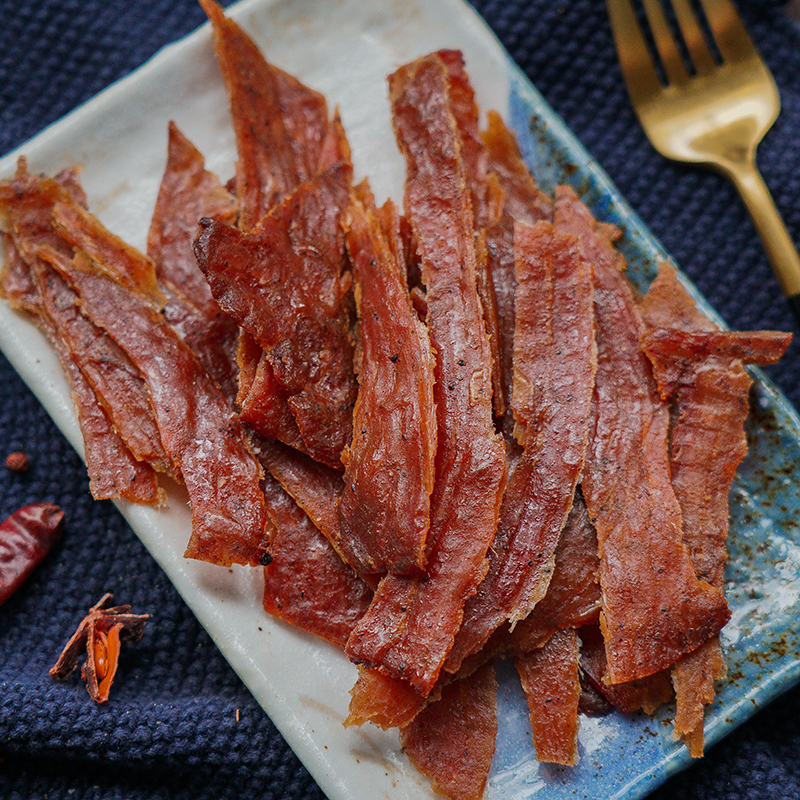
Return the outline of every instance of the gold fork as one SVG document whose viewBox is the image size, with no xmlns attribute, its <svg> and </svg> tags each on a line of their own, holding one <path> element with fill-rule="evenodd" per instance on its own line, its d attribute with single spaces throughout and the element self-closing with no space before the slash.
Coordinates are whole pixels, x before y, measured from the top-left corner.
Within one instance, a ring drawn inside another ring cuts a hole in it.
<svg viewBox="0 0 800 800">
<path fill-rule="evenodd" d="M 780 100 L 774 80 L 754 46 L 730 0 L 701 0 L 702 8 L 721 60 L 719 64 L 709 48 L 700 23 L 687 0 L 670 0 L 693 71 L 687 69 L 660 0 L 642 0 L 647 19 L 667 83 L 663 86 L 648 50 L 646 40 L 630 0 L 607 0 L 608 12 L 625 82 L 636 113 L 652 145 L 667 158 L 708 165 L 733 180 L 752 218 L 779 284 L 800 319 L 800 257 L 755 163 L 756 147 L 780 111 Z"/>
</svg>

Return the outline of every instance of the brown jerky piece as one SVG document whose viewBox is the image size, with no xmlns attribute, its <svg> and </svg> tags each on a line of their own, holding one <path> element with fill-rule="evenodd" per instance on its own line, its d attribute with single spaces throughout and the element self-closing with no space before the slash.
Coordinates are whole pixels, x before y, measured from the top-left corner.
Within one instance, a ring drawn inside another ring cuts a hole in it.
<svg viewBox="0 0 800 800">
<path fill-rule="evenodd" d="M 747 449 L 744 426 L 749 409 L 748 398 L 751 381 L 741 362 L 772 363 L 783 353 L 791 336 L 769 332 L 733 333 L 721 331 L 699 312 L 673 267 L 665 263 L 639 306 L 648 332 L 643 339 L 643 348 L 652 362 L 662 395 L 675 398 L 671 440 L 671 477 L 683 516 L 685 540 L 698 576 L 723 590 L 729 514 L 728 495 L 735 472 Z M 725 676 L 725 664 L 717 636 L 677 662 L 672 674 L 677 700 L 675 728 L 696 758 L 702 755 L 704 706 L 714 701 L 714 681 Z"/>
<path fill-rule="evenodd" d="M 360 725 L 369 722 L 383 729 L 403 727 L 409 724 L 426 704 L 428 699 L 422 697 L 409 683 L 385 675 L 376 669 L 363 669 L 359 670 L 359 677 L 351 692 L 351 700 L 345 726 Z"/>
<path fill-rule="evenodd" d="M 270 546 L 271 562 L 265 568 L 264 608 L 270 613 L 343 648 L 355 623 L 367 609 L 372 592 L 341 560 L 307 515 L 271 475 L 264 478 L 267 509 L 275 529 Z"/>
<path fill-rule="evenodd" d="M 459 136 L 459 144 L 466 182 L 469 190 L 476 237 L 476 283 L 483 311 L 485 325 L 491 349 L 492 366 L 493 403 L 495 415 L 501 418 L 506 409 L 501 373 L 499 320 L 494 287 L 489 271 L 485 228 L 499 220 L 501 205 L 491 203 L 492 192 L 487 173 L 488 156 L 479 132 L 478 110 L 473 90 L 465 67 L 462 52 L 455 50 L 440 50 L 437 54 L 447 68 L 450 106 Z"/>
<path fill-rule="evenodd" d="M 288 393 L 278 382 L 268 358 L 256 340 L 247 331 L 240 331 L 236 354 L 236 361 L 239 368 L 239 387 L 237 398 L 240 418 L 248 427 L 269 439 L 276 439 L 299 450 L 306 450 L 297 425 L 288 404 Z"/>
<path fill-rule="evenodd" d="M 639 346 L 642 324 L 633 301 L 632 292 L 621 273 L 624 261 L 571 189 L 560 187 L 557 193 L 555 221 L 558 229 L 581 237 L 582 253 L 593 264 L 598 356 L 592 430 L 582 481 L 583 494 L 598 535 L 603 606 L 600 620 L 606 640 L 609 682 L 619 683 L 657 673 L 719 632 L 730 615 L 720 590 L 697 578 L 683 539 L 682 514 L 671 483 L 667 446 L 669 412 L 658 396 L 648 362 Z"/>
<path fill-rule="evenodd" d="M 515 658 L 515 662 L 527 700 L 537 761 L 571 766 L 577 764 L 578 709 L 581 692 L 579 673 L 579 642 L 574 628 L 556 631 L 542 647 Z"/>
<path fill-rule="evenodd" d="M 419 246 L 423 279 L 427 288 L 428 329 L 436 355 L 434 396 L 437 406 L 438 451 L 428 539 L 427 575 L 422 579 L 389 575 L 380 583 L 371 607 L 352 634 L 347 650 L 352 659 L 408 681 L 426 696 L 434 684 L 462 619 L 464 602 L 474 592 L 485 571 L 484 560 L 495 531 L 506 476 L 505 447 L 493 430 L 491 399 L 491 357 L 475 283 L 475 256 L 472 220 L 455 124 L 449 109 L 447 71 L 438 56 L 428 56 L 400 69 L 389 78 L 396 133 L 407 162 L 406 209 Z"/>
<path fill-rule="evenodd" d="M 515 228 L 517 262 L 516 327 L 515 335 L 513 409 L 523 453 L 508 482 L 493 545 L 489 553 L 488 574 L 465 606 L 464 619 L 447 663 L 447 671 L 456 672 L 463 658 L 478 651 L 502 622 L 523 620 L 546 592 L 553 570 L 556 546 L 571 508 L 586 449 L 596 361 L 593 328 L 591 268 L 580 255 L 576 239 L 556 232 L 551 223 L 543 221 L 531 227 L 519 223 Z"/>
<path fill-rule="evenodd" d="M 338 224 L 349 199 L 350 167 L 340 165 L 302 185 L 264 219 L 258 229 L 249 235 L 216 221 L 204 220 L 194 252 L 218 302 L 263 348 L 278 381 L 288 394 L 288 402 L 308 453 L 328 466 L 341 468 L 340 455 L 350 438 L 356 385 L 352 369 L 352 347 L 348 337 L 349 321 L 345 297 L 349 284 L 342 278 L 343 238 Z"/>
<path fill-rule="evenodd" d="M 588 515 L 580 488 L 576 493 L 573 506 L 556 548 L 554 569 L 546 594 L 527 617 L 512 627 L 507 624 L 497 629 L 480 651 L 464 660 L 458 673 L 461 677 L 468 674 L 493 657 L 521 655 L 540 647 L 559 629 L 574 628 L 597 621 L 600 608 L 600 589 L 598 579 L 597 537 Z"/>
<path fill-rule="evenodd" d="M 537 186 L 523 158 L 513 133 L 507 128 L 498 114 L 490 110 L 488 114 L 488 126 L 482 137 L 488 158 L 488 168 L 504 197 L 502 215 L 498 220 L 489 223 L 486 232 L 487 271 L 491 279 L 497 318 L 497 331 L 501 381 L 507 406 L 510 402 L 510 396 L 513 379 L 513 334 L 515 327 L 514 309 L 515 279 L 513 230 L 515 221 L 533 224 L 538 221 L 552 218 L 552 201 Z M 488 215 L 490 221 L 495 215 Z"/>
<path fill-rule="evenodd" d="M 236 193 L 241 205 L 239 227 L 245 231 L 251 230 L 271 208 L 303 181 L 315 175 L 328 124 L 326 103 L 323 97 L 266 62 L 256 45 L 233 20 L 225 16 L 220 6 L 212 0 L 199 0 L 213 27 L 215 52 L 227 87 L 237 146 Z"/>
<path fill-rule="evenodd" d="M 25 581 L 38 564 L 42 561 L 60 537 L 63 525 L 64 513 L 58 506 L 50 503 L 38 503 L 22 507 L 0 522 L 0 605 L 6 602 Z"/>
<path fill-rule="evenodd" d="M 174 123 L 170 121 L 167 164 L 160 187 L 148 237 L 147 254 L 155 262 L 157 276 L 168 297 L 163 315 L 197 354 L 206 370 L 219 384 L 228 398 L 232 399 L 236 392 L 236 373 L 234 357 L 239 327 L 222 312 L 214 300 L 205 278 L 198 268 L 192 247 L 201 217 L 211 217 L 225 221 L 234 220 L 238 209 L 236 199 L 228 193 L 214 174 L 206 170 L 202 155 L 180 131 Z"/>
<path fill-rule="evenodd" d="M 401 731 L 401 742 L 405 753 L 419 771 L 433 779 L 433 790 L 452 800 L 478 800 L 483 793 L 494 752 L 497 731 L 496 702 L 497 685 L 493 665 L 489 663 L 471 677 L 453 682 L 443 689 L 441 699 L 430 704 L 418 714 L 410 724 Z"/>
<path fill-rule="evenodd" d="M 83 194 L 75 189 L 76 176 L 71 177 L 68 190 L 57 181 L 31 176 L 27 171 L 25 160 L 21 158 L 16 176 L 11 180 L 0 183 L 0 202 L 10 226 L 11 236 L 4 235 L 5 264 L 0 281 L 2 293 L 13 306 L 30 314 L 54 346 L 68 380 L 84 442 L 84 455 L 90 479 L 90 489 L 95 499 L 122 498 L 135 502 L 156 503 L 162 498 L 152 466 L 137 460 L 119 432 L 132 436 L 131 443 L 140 456 L 152 456 L 154 462 L 164 466 L 167 461 L 147 396 L 139 378 L 126 362 L 126 357 L 112 341 L 79 314 L 71 298 L 49 291 L 59 277 L 34 252 L 43 242 L 71 254 L 71 247 L 62 242 L 52 229 L 50 212 L 56 199 L 62 198 L 83 202 Z M 78 360 L 97 366 L 93 376 L 101 381 L 121 379 L 107 402 L 108 412 L 103 406 L 87 376 L 79 367 Z M 47 312 L 44 294 L 51 312 L 73 324 L 65 327 Z M 118 420 L 111 420 L 112 406 L 116 408 Z"/>
<path fill-rule="evenodd" d="M 662 705 L 670 701 L 673 695 L 669 669 L 666 669 L 643 678 L 621 683 L 609 684 L 607 678 L 606 650 L 602 632 L 598 624 L 587 624 L 580 628 L 581 652 L 580 662 L 583 673 L 590 685 L 613 706 L 627 714 L 642 711 L 650 716 Z"/>
<path fill-rule="evenodd" d="M 427 330 L 413 309 L 402 272 L 371 209 L 354 198 L 348 213 L 346 238 L 353 268 L 359 324 L 358 395 L 353 414 L 353 441 L 343 454 L 345 488 L 338 506 L 341 529 L 340 550 L 359 573 L 382 573 L 413 574 L 421 572 L 425 564 L 425 543 L 430 524 L 430 497 L 433 487 L 436 446 L 436 410 L 433 398 L 434 358 Z"/>
<path fill-rule="evenodd" d="M 178 465 L 189 494 L 192 510 L 192 533 L 186 556 L 224 565 L 235 563 L 257 565 L 263 560 L 266 546 L 264 499 L 259 483 L 263 471 L 245 442 L 243 431 L 216 383 L 209 377 L 194 354 L 145 298 L 113 280 L 83 253 L 78 253 L 70 263 L 52 252 L 53 263 L 79 295 L 84 313 L 110 334 L 141 372 L 147 384 L 164 446 L 171 459 Z"/>
</svg>

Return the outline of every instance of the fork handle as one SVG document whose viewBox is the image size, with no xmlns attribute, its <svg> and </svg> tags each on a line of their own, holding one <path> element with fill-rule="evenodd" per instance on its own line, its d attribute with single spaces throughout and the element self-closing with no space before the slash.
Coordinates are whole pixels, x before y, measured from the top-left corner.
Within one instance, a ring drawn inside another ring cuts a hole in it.
<svg viewBox="0 0 800 800">
<path fill-rule="evenodd" d="M 729 161 L 722 165 L 723 170 L 734 182 L 752 218 L 774 272 L 784 294 L 790 303 L 799 322 L 800 320 L 800 255 L 788 232 L 772 197 L 757 168 L 752 160 Z"/>
</svg>

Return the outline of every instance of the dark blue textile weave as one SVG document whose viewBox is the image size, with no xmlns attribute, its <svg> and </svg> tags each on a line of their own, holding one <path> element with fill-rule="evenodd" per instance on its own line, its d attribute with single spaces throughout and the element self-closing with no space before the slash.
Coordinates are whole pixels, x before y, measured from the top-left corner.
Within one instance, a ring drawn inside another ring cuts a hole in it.
<svg viewBox="0 0 800 800">
<path fill-rule="evenodd" d="M 69 523 L 63 541 L 27 583 L 0 611 L 0 797 L 110 800 L 142 798 L 294 800 L 321 798 L 322 793 L 234 674 L 166 578 L 110 503 L 91 501 L 83 464 L 4 358 L 0 357 L 0 456 L 19 448 L 29 453 L 32 467 L 23 475 L 0 468 L 0 516 L 28 502 L 51 500 L 63 506 Z M 637 212 L 733 328 L 799 330 L 781 297 L 749 220 L 732 187 L 713 173 L 668 163 L 651 149 L 636 121 L 623 88 L 602 0 L 476 0 L 475 4 L 510 53 L 607 172 Z M 0 0 L 0 153 L 8 152 L 143 62 L 165 44 L 192 31 L 205 20 L 194 0 Z M 791 690 L 707 753 L 707 757 L 654 792 L 653 798 L 698 797 L 711 800 L 800 798 L 800 688 Z M 784 111 L 759 151 L 759 163 L 796 242 L 800 237 L 800 31 L 778 2 L 741 1 L 742 10 L 753 36 L 777 77 Z M 110 703 L 101 708 L 89 702 L 82 683 L 54 684 L 46 674 L 75 622 L 105 591 L 155 617 L 141 642 L 125 651 Z M 800 408 L 800 339 L 770 375 Z"/>
</svg>

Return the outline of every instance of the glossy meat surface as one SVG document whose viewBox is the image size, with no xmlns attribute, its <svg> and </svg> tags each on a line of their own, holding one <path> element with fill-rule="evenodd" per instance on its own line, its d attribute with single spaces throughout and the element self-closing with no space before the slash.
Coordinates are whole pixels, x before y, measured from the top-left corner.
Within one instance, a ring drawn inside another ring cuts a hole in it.
<svg viewBox="0 0 800 800">
<path fill-rule="evenodd" d="M 270 549 L 272 560 L 265 568 L 264 608 L 270 613 L 343 648 L 354 624 L 367 608 L 371 595 L 370 591 L 341 560 L 308 516 L 273 477 L 266 475 L 265 480 L 266 505 L 274 528 Z"/>
<path fill-rule="evenodd" d="M 359 321 L 358 396 L 353 413 L 353 440 L 343 455 L 345 488 L 338 506 L 341 529 L 340 545 L 347 561 L 361 573 L 418 574 L 425 567 L 425 545 L 430 523 L 430 496 L 433 489 L 436 442 L 436 411 L 433 398 L 434 358 L 427 329 L 418 318 L 411 303 L 406 283 L 375 212 L 355 198 L 348 211 L 347 244 L 353 268 L 356 303 Z"/>
<path fill-rule="evenodd" d="M 523 453 L 507 484 L 493 547 L 489 550 L 489 572 L 465 606 L 464 621 L 448 660 L 448 671 L 458 670 L 459 659 L 478 651 L 494 630 L 507 620 L 514 623 L 524 619 L 546 592 L 554 566 L 556 546 L 571 508 L 586 450 L 596 362 L 593 324 L 591 267 L 579 254 L 577 239 L 555 232 L 551 223 L 543 221 L 533 226 L 515 225 L 516 261 L 516 319 L 512 407 Z"/>
<path fill-rule="evenodd" d="M 193 244 L 201 217 L 211 217 L 225 221 L 235 220 L 238 209 L 237 201 L 222 185 L 217 177 L 206 169 L 202 155 L 171 121 L 169 128 L 167 165 L 161 182 L 148 236 L 147 254 L 155 263 L 157 277 L 168 298 L 164 311 L 165 317 L 198 356 L 208 372 L 219 384 L 226 396 L 232 400 L 236 393 L 237 370 L 234 356 L 238 335 L 238 326 L 220 310 L 194 257 Z"/>
<path fill-rule="evenodd" d="M 356 390 L 349 333 L 349 319 L 345 297 L 348 285 L 342 278 L 343 240 L 339 222 L 349 200 L 350 168 L 340 164 L 302 185 L 268 214 L 250 235 L 219 222 L 203 219 L 201 233 L 194 246 L 198 261 L 216 300 L 264 349 L 277 382 L 286 390 L 289 405 L 307 452 L 329 466 L 341 468 L 340 455 L 350 438 Z"/>
<path fill-rule="evenodd" d="M 541 762 L 561 764 L 571 766 L 577 762 L 578 707 L 581 691 L 579 676 L 579 642 L 575 629 L 563 629 L 555 632 L 543 646 L 515 658 L 515 662 L 526 697 L 537 760 Z"/>
<path fill-rule="evenodd" d="M 494 753 L 497 730 L 496 700 L 497 684 L 493 664 L 488 664 L 469 678 L 456 681 L 444 687 L 441 698 L 431 703 L 417 715 L 411 723 L 401 731 L 401 742 L 405 753 L 420 772 L 432 778 L 434 790 L 453 800 L 477 800 L 482 796 Z"/>
<path fill-rule="evenodd" d="M 683 540 L 683 520 L 670 478 L 668 443 L 669 412 L 658 396 L 648 361 L 639 346 L 642 325 L 631 292 L 620 271 L 624 264 L 606 236 L 571 190 L 561 187 L 557 192 L 555 227 L 581 237 L 583 254 L 593 263 L 598 352 L 594 411 L 582 487 L 589 512 L 598 534 L 602 596 L 601 624 L 606 638 L 609 682 L 619 683 L 657 673 L 719 632 L 730 615 L 720 589 L 698 579 Z"/>
<path fill-rule="evenodd" d="M 401 68 L 390 77 L 390 94 L 397 138 L 407 162 L 406 211 L 418 242 L 423 280 L 427 289 L 428 328 L 436 356 L 434 396 L 437 406 L 438 449 L 428 545 L 427 573 L 424 579 L 388 575 L 379 586 L 372 605 L 352 635 L 347 650 L 351 658 L 411 682 L 423 695 L 431 691 L 462 619 L 464 603 L 475 590 L 485 571 L 484 559 L 495 532 L 506 476 L 505 449 L 492 424 L 491 357 L 475 282 L 474 230 L 453 116 L 449 110 L 447 72 L 439 57 L 431 56 Z"/>
</svg>

